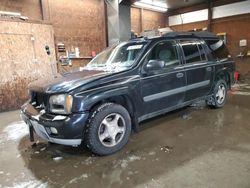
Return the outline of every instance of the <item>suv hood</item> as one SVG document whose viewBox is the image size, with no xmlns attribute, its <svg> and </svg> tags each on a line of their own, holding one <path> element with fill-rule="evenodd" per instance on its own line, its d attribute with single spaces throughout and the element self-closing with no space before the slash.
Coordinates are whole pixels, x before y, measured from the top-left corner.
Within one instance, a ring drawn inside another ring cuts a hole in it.
<svg viewBox="0 0 250 188">
<path fill-rule="evenodd" d="M 59 74 L 54 77 L 56 78 L 45 79 L 41 79 L 37 81 L 32 82 L 29 86 L 29 89 L 33 91 L 40 92 L 52 93 L 67 92 L 92 81 L 94 80 L 111 74 L 110 72 L 99 71 L 93 70 L 83 70 L 81 71 L 64 74 Z"/>
</svg>

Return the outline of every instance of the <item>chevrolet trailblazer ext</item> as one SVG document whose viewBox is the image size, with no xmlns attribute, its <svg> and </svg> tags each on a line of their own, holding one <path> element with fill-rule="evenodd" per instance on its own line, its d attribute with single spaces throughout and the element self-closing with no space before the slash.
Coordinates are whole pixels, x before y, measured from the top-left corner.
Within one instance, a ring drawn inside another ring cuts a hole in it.
<svg viewBox="0 0 250 188">
<path fill-rule="evenodd" d="M 208 105 L 218 109 L 225 104 L 227 93 L 233 81 L 234 64 L 223 42 L 211 33 L 205 32 L 179 33 L 173 32 L 160 37 L 134 39 L 108 48 L 95 57 L 88 65 L 79 71 L 57 76 L 51 80 L 40 80 L 29 85 L 30 100 L 22 106 L 22 117 L 29 127 L 31 140 L 33 140 L 33 131 L 42 138 L 50 142 L 66 145 L 77 146 L 82 144 L 98 155 L 107 155 L 118 151 L 127 143 L 132 130 L 138 131 L 139 123 L 144 120 L 191 104 L 198 100 L 205 99 Z"/>
</svg>

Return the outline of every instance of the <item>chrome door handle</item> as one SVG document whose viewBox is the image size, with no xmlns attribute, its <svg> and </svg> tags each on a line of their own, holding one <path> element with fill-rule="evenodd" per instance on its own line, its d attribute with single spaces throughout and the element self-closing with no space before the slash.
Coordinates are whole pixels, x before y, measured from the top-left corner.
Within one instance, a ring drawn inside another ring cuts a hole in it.
<svg viewBox="0 0 250 188">
<path fill-rule="evenodd" d="M 177 73 L 176 76 L 177 78 L 181 78 L 185 75 L 182 73 Z"/>
<path fill-rule="evenodd" d="M 206 70 L 207 71 L 211 71 L 213 69 L 211 67 L 207 67 Z"/>
</svg>

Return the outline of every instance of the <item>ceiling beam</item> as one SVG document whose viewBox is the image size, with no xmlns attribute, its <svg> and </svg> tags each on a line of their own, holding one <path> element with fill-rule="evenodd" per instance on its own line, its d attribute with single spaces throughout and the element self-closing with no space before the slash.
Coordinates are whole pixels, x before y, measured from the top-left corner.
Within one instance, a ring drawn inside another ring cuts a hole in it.
<svg viewBox="0 0 250 188">
<path fill-rule="evenodd" d="M 130 6 L 136 2 L 138 0 L 122 0 L 120 4 L 121 4 L 125 5 Z"/>
</svg>

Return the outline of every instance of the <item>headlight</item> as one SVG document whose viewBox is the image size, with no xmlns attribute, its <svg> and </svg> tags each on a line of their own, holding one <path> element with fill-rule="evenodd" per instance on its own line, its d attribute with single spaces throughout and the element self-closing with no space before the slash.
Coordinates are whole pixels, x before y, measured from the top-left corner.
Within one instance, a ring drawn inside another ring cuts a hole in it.
<svg viewBox="0 0 250 188">
<path fill-rule="evenodd" d="M 50 97 L 49 101 L 50 107 L 50 111 L 54 113 L 63 114 L 69 114 L 71 111 L 73 101 L 73 97 L 70 95 L 65 94 L 62 94 L 58 95 L 54 95 Z"/>
</svg>

